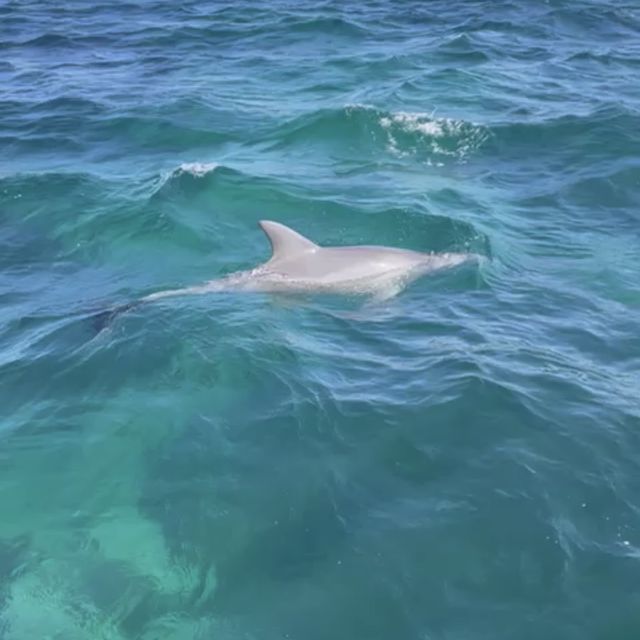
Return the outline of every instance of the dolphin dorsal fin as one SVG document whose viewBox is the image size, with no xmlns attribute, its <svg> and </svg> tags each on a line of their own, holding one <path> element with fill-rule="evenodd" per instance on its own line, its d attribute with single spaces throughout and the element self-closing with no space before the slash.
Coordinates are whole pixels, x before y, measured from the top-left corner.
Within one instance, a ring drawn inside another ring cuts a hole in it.
<svg viewBox="0 0 640 640">
<path fill-rule="evenodd" d="M 272 254 L 271 261 L 288 258 L 302 253 L 313 252 L 320 247 L 292 229 L 282 224 L 276 222 L 263 220 L 259 222 L 260 226 L 267 236 L 272 246 Z"/>
</svg>

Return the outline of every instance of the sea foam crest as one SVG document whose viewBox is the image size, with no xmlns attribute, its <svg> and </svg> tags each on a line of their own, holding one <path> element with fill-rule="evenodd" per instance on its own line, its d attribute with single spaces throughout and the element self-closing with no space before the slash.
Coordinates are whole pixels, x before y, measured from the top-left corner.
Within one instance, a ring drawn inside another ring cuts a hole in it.
<svg viewBox="0 0 640 640">
<path fill-rule="evenodd" d="M 210 163 L 192 162 L 190 163 L 182 163 L 177 169 L 173 171 L 173 175 L 178 175 L 187 173 L 195 177 L 202 177 L 214 171 L 220 166 L 218 163 Z"/>
<path fill-rule="evenodd" d="M 409 152 L 415 152 L 412 142 L 402 139 L 408 136 L 419 136 L 435 156 L 447 156 L 462 160 L 481 145 L 488 138 L 488 132 L 485 127 L 472 123 L 445 117 L 434 117 L 434 113 L 414 112 L 406 112 L 400 111 L 380 117 L 379 124 L 388 134 L 388 150 L 397 155 L 405 155 Z"/>
<path fill-rule="evenodd" d="M 217 164 L 219 163 L 186 162 L 171 170 L 164 171 L 158 176 L 154 185 L 155 190 L 161 189 L 168 182 L 175 178 L 185 175 L 189 175 L 196 178 L 201 178 L 213 172 L 222 165 Z"/>
<path fill-rule="evenodd" d="M 446 135 L 448 129 L 450 129 L 452 124 L 455 125 L 456 121 L 446 118 L 433 119 L 433 115 L 424 113 L 399 112 L 380 118 L 380 124 L 386 129 L 391 128 L 394 124 L 403 127 L 406 131 L 419 132 L 427 136 L 438 137 Z"/>
</svg>

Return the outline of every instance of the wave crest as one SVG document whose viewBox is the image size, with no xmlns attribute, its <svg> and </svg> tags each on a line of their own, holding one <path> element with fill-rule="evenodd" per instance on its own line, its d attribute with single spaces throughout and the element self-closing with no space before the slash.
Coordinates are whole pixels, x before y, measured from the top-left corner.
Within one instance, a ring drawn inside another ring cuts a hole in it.
<svg viewBox="0 0 640 640">
<path fill-rule="evenodd" d="M 482 145 L 490 137 L 488 128 L 474 123 L 418 112 L 391 112 L 360 104 L 348 104 L 339 109 L 326 109 L 306 114 L 278 128 L 273 135 L 274 149 L 302 145 L 306 146 L 311 142 L 322 145 L 357 151 L 359 156 L 365 153 L 390 153 L 397 157 L 414 157 L 427 163 L 442 164 L 447 161 L 463 161 Z"/>
<path fill-rule="evenodd" d="M 183 163 L 170 174 L 173 176 L 178 176 L 184 174 L 188 174 L 194 177 L 199 178 L 215 171 L 220 165 L 214 162 L 209 163 L 197 162 L 192 162 L 188 163 Z"/>
<path fill-rule="evenodd" d="M 396 154 L 400 154 L 418 150 L 415 145 L 424 145 L 436 156 L 448 156 L 462 160 L 483 144 L 488 137 L 488 130 L 483 127 L 460 120 L 448 118 L 435 118 L 432 114 L 404 112 L 399 112 L 380 118 L 380 124 L 388 132 L 389 140 L 389 150 Z"/>
<path fill-rule="evenodd" d="M 190 183 L 211 177 L 217 171 L 225 169 L 224 166 L 214 162 L 184 162 L 175 168 L 163 171 L 155 176 L 153 187 L 153 197 L 166 190 L 171 184 L 175 187 L 182 185 L 185 186 Z"/>
</svg>

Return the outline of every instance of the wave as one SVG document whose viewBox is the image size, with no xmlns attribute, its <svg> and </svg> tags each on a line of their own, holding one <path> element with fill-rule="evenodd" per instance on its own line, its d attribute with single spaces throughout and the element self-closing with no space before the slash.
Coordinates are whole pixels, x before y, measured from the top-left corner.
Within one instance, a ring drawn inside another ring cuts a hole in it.
<svg viewBox="0 0 640 640">
<path fill-rule="evenodd" d="M 464 161 L 488 139 L 489 131 L 486 127 L 470 122 L 419 112 L 392 112 L 361 104 L 349 104 L 342 108 L 320 110 L 303 115 L 277 128 L 271 136 L 272 147 L 276 149 L 303 144 L 332 145 L 364 152 L 386 152 L 398 157 L 411 156 L 438 163 L 454 160 Z"/>
<path fill-rule="evenodd" d="M 99 34 L 87 35 L 78 35 L 70 36 L 65 34 L 45 32 L 25 40 L 10 40 L 0 41 L 0 49 L 7 48 L 22 48 L 47 49 L 76 49 L 80 47 L 86 48 L 112 45 L 114 41 L 111 37 Z"/>
<path fill-rule="evenodd" d="M 640 61 L 637 56 L 629 55 L 622 55 L 618 52 L 606 51 L 608 52 L 599 52 L 583 50 L 573 53 L 567 57 L 567 62 L 595 62 L 606 66 L 615 65 L 623 65 L 635 68 L 640 65 Z"/>
<path fill-rule="evenodd" d="M 153 192 L 151 198 L 165 197 L 174 192 L 178 193 L 206 190 L 209 186 L 214 184 L 212 181 L 222 178 L 238 178 L 243 177 L 242 173 L 230 167 L 214 162 L 205 162 L 193 161 L 181 163 L 175 168 L 162 171 L 150 179 L 153 185 Z"/>
<path fill-rule="evenodd" d="M 184 162 L 174 169 L 166 170 L 151 179 L 154 186 L 154 196 L 160 194 L 166 185 L 174 186 L 181 181 L 181 178 L 187 180 L 192 179 L 198 180 L 212 176 L 217 169 L 230 170 L 215 162 Z"/>
<path fill-rule="evenodd" d="M 342 17 L 325 17 L 303 18 L 296 16 L 292 16 L 282 20 L 280 24 L 285 27 L 288 33 L 292 32 L 311 33 L 317 32 L 323 35 L 328 35 L 359 36 L 367 34 L 369 30 L 352 20 L 348 20 Z"/>
<path fill-rule="evenodd" d="M 45 33 L 20 42 L 9 41 L 3 43 L 4 46 L 29 47 L 72 47 L 74 44 L 74 40 L 66 35 L 53 33 Z"/>
<path fill-rule="evenodd" d="M 575 34 L 579 35 L 581 39 L 590 34 L 594 36 L 613 38 L 621 38 L 628 37 L 637 38 L 637 18 L 629 11 L 625 11 L 622 7 L 614 8 L 606 3 L 595 3 L 591 6 L 583 6 L 579 11 L 567 6 L 550 9 L 545 17 L 545 21 L 555 24 L 559 33 L 565 32 L 571 35 Z"/>
<path fill-rule="evenodd" d="M 0 177 L 0 195 L 4 197 L 9 196 L 14 193 L 34 191 L 34 197 L 38 197 L 38 192 L 45 189 L 50 194 L 56 195 L 64 193 L 68 194 L 74 189 L 93 190 L 98 183 L 110 184 L 108 180 L 88 172 L 73 172 L 51 171 L 41 173 L 31 172 L 17 173 Z"/>
<path fill-rule="evenodd" d="M 103 205 L 115 184 L 101 177 L 87 173 L 46 172 L 42 173 L 22 173 L 5 176 L 0 175 L 0 266 L 8 273 L 19 274 L 37 266 L 52 272 L 82 248 L 75 234 Z"/>
<path fill-rule="evenodd" d="M 434 50 L 434 54 L 443 59 L 460 63 L 469 64 L 481 64 L 489 61 L 490 57 L 485 51 L 486 47 L 482 44 L 475 42 L 473 37 L 465 32 L 454 36 L 443 43 Z"/>
<path fill-rule="evenodd" d="M 247 242 L 255 243 L 258 253 L 267 248 L 258 232 L 253 235 L 258 218 L 272 218 L 294 227 L 326 244 L 381 244 L 427 251 L 470 251 L 490 255 L 487 238 L 467 222 L 447 216 L 434 215 L 417 206 L 411 210 L 374 202 L 356 203 L 339 197 L 327 198 L 302 187 L 292 180 L 258 175 L 204 158 L 200 160 L 178 162 L 172 167 L 142 176 L 124 186 L 119 176 L 109 179 L 89 173 L 36 173 L 0 177 L 0 205 L 10 205 L 2 221 L 12 231 L 0 239 L 6 265 L 20 266 L 35 261 L 43 264 L 53 259 L 88 261 L 97 264 L 115 251 L 123 255 L 122 262 L 138 263 L 146 245 L 150 252 L 171 248 L 176 257 L 219 254 L 221 264 L 242 268 L 247 267 Z M 449 136 L 448 123 L 441 123 L 428 133 L 438 139 Z M 422 120 L 398 126 L 426 126 Z M 48 193 L 46 203 L 38 196 Z"/>
<path fill-rule="evenodd" d="M 567 186 L 564 195 L 582 201 L 582 205 L 594 207 L 599 206 L 610 215 L 617 213 L 624 213 L 629 219 L 637 223 L 640 215 L 640 194 L 638 190 L 638 174 L 640 167 L 635 163 L 633 166 L 615 166 L 606 172 L 600 172 L 596 175 L 582 176 L 571 182 Z"/>
<path fill-rule="evenodd" d="M 6 122 L 12 126 L 0 126 L 0 143 L 12 146 L 11 152 L 16 153 L 48 152 L 52 147 L 59 151 L 85 152 L 91 154 L 92 158 L 107 159 L 120 156 L 125 150 L 129 153 L 142 149 L 154 152 L 177 152 L 209 147 L 216 148 L 234 138 L 231 134 L 191 123 L 184 117 L 159 117 L 139 115 L 123 115 L 108 117 L 103 116 L 98 105 L 83 102 L 64 105 L 62 99 L 54 110 L 42 109 L 42 117 L 20 118 L 16 115 L 9 114 Z M 9 131 L 3 136 L 3 129 Z M 8 122 L 11 117 L 14 122 Z"/>
<path fill-rule="evenodd" d="M 640 115 L 617 105 L 608 105 L 582 114 L 565 114 L 541 119 L 517 120 L 496 124 L 491 127 L 491 137 L 486 149 L 489 153 L 504 160 L 510 160 L 515 155 L 526 156 L 539 162 L 541 150 L 546 154 L 570 155 L 574 160 L 572 167 L 582 166 L 586 163 L 592 166 L 596 160 L 626 156 L 636 158 L 638 145 L 640 141 Z"/>
<path fill-rule="evenodd" d="M 190 162 L 192 163 L 183 163 L 172 173 L 175 175 L 180 175 L 186 173 L 196 177 L 202 177 L 216 170 L 221 165 L 214 163 Z"/>
<path fill-rule="evenodd" d="M 93 136 L 103 139 L 117 137 L 121 143 L 146 148 L 175 150 L 216 145 L 229 140 L 229 135 L 218 131 L 190 125 L 178 117 L 147 117 L 140 115 L 125 115 L 96 121 L 91 128 Z"/>
<path fill-rule="evenodd" d="M 173 47 L 187 47 L 200 44 L 204 45 L 214 42 L 219 44 L 232 42 L 236 47 L 240 41 L 248 42 L 260 39 L 269 40 L 279 36 L 284 39 L 319 36 L 324 37 L 361 38 L 368 33 L 367 29 L 351 20 L 338 17 L 310 17 L 298 15 L 287 15 L 283 17 L 266 9 L 257 10 L 251 19 L 251 8 L 245 6 L 242 11 L 230 6 L 217 13 L 218 19 L 212 24 L 182 24 L 178 21 L 169 27 L 148 26 L 134 27 L 120 33 L 129 43 L 141 46 L 152 46 L 159 49 L 166 48 L 169 44 Z"/>
<path fill-rule="evenodd" d="M 432 114 L 404 112 L 399 112 L 380 118 L 380 125 L 389 132 L 389 144 L 392 151 L 398 154 L 402 154 L 404 149 L 410 150 L 415 149 L 415 145 L 421 144 L 429 147 L 434 156 L 447 156 L 462 160 L 483 144 L 489 134 L 486 128 L 463 121 L 449 118 L 436 118 Z M 413 135 L 414 139 L 405 139 Z"/>
<path fill-rule="evenodd" d="M 30 111 L 48 113 L 72 112 L 76 114 L 79 112 L 90 114 L 104 113 L 105 109 L 104 105 L 92 99 L 71 95 L 61 95 L 28 106 Z M 14 104 L 19 105 L 20 108 L 25 109 L 25 104 L 20 102 Z"/>
</svg>

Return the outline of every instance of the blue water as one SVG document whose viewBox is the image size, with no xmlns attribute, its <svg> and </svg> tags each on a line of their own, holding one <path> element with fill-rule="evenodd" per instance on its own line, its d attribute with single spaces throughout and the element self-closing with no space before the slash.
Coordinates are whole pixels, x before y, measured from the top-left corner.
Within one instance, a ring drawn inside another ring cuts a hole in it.
<svg viewBox="0 0 640 640">
<path fill-rule="evenodd" d="M 640 639 L 640 7 L 623 1 L 291 2 L 0 0 L 0 639 L 5 640 L 272 640 L 512 640 Z M 98 333 L 91 314 L 166 288 L 192 285 L 261 263 L 270 251 L 256 222 L 265 218 L 286 223 L 323 245 L 382 244 L 426 251 L 471 251 L 488 260 L 424 277 L 391 300 L 371 304 L 348 298 L 233 293 L 174 298 L 132 309 Z"/>
</svg>

